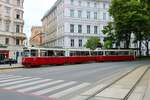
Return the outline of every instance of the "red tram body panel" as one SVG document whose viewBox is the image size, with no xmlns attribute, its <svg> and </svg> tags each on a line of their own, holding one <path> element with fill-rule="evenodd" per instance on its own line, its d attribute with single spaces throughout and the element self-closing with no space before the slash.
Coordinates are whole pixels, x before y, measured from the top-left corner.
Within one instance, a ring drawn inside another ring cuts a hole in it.
<svg viewBox="0 0 150 100">
<path fill-rule="evenodd" d="M 56 65 L 71 64 L 83 63 L 92 62 L 97 62 L 112 61 L 131 61 L 135 60 L 135 57 L 133 56 L 97 56 L 93 57 L 31 57 L 23 58 L 22 63 L 24 65 L 27 67 L 39 66 L 44 65 Z"/>
<path fill-rule="evenodd" d="M 96 61 L 100 62 L 103 61 L 131 61 L 135 60 L 135 57 L 133 56 L 97 56 L 96 59 Z"/>
<path fill-rule="evenodd" d="M 114 61 L 131 61 L 135 60 L 134 52 L 130 50 L 103 50 L 91 51 L 93 52 L 86 50 L 73 50 L 53 49 L 40 49 L 32 48 L 34 49 L 27 50 L 26 53 L 28 54 L 32 53 L 31 54 L 30 56 L 26 56 L 22 58 L 22 64 L 26 67 L 35 67 L 43 65 L 55 65 L 72 64 L 80 63 L 95 62 Z"/>
</svg>

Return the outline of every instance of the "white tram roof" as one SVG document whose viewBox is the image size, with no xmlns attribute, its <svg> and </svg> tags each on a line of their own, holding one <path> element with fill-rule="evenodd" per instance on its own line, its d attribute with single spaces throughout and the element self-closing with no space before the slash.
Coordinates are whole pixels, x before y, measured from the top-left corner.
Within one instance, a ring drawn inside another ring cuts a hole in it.
<svg viewBox="0 0 150 100">
<path fill-rule="evenodd" d="M 31 47 L 26 47 L 28 48 L 24 48 L 24 50 L 48 50 L 61 51 L 67 51 L 65 50 L 70 51 L 92 51 L 92 50 L 85 48 L 45 48 Z M 97 48 L 97 49 L 93 51 L 134 51 L 131 49 L 106 49 Z"/>
<path fill-rule="evenodd" d="M 75 48 L 44 48 L 30 47 L 26 47 L 28 48 L 24 48 L 24 50 L 50 50 L 59 51 L 59 50 L 63 51 L 67 50 L 72 51 L 90 51 L 90 49 L 84 48 L 77 48 L 79 49 Z"/>
</svg>

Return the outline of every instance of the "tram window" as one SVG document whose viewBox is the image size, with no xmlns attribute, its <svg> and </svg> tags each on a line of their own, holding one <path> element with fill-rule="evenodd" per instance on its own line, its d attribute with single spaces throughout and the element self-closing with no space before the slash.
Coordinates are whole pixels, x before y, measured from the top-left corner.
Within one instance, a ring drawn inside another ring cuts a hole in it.
<svg viewBox="0 0 150 100">
<path fill-rule="evenodd" d="M 40 56 L 47 56 L 47 51 L 46 50 L 42 50 L 41 52 L 40 50 Z"/>
<path fill-rule="evenodd" d="M 64 56 L 65 54 L 65 52 L 63 51 L 55 51 L 56 55 L 55 53 L 55 56 Z"/>
<path fill-rule="evenodd" d="M 103 55 L 103 51 L 98 51 L 97 55 L 98 54 L 99 55 Z"/>
<path fill-rule="evenodd" d="M 29 50 L 25 50 L 23 53 L 24 58 L 25 57 L 29 57 L 30 55 Z"/>
<path fill-rule="evenodd" d="M 74 51 L 70 51 L 70 56 L 75 56 L 75 52 Z"/>
<path fill-rule="evenodd" d="M 87 52 L 85 51 L 81 51 L 81 56 L 87 56 Z"/>
<path fill-rule="evenodd" d="M 38 56 L 38 50 L 31 50 L 31 56 Z"/>
<path fill-rule="evenodd" d="M 129 55 L 129 51 L 121 51 L 120 50 L 119 55 Z"/>
<path fill-rule="evenodd" d="M 131 51 L 130 50 L 130 55 L 137 55 L 135 53 L 137 52 Z"/>
<path fill-rule="evenodd" d="M 118 55 L 118 53 L 114 51 L 105 51 L 105 54 L 108 55 Z"/>
<path fill-rule="evenodd" d="M 54 51 L 48 51 L 47 54 L 49 56 L 55 56 Z"/>
<path fill-rule="evenodd" d="M 97 54 L 97 52 L 95 51 L 91 53 L 93 54 L 91 55 L 96 56 Z"/>
</svg>

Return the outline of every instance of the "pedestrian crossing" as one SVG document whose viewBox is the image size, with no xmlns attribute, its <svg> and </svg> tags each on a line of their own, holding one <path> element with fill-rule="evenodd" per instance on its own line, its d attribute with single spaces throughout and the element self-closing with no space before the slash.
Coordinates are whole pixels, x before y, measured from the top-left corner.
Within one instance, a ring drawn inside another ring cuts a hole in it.
<svg viewBox="0 0 150 100">
<path fill-rule="evenodd" d="M 11 91 L 14 91 L 18 93 L 25 93 L 30 95 L 41 96 L 46 96 L 46 97 L 51 99 L 52 98 L 57 98 L 57 100 L 63 100 L 58 98 L 63 98 L 65 96 L 71 95 L 79 90 L 85 90 L 83 89 L 91 85 L 90 83 L 83 83 L 75 81 L 58 80 L 53 79 L 49 79 L 33 77 L 16 76 L 14 75 L 7 75 L 3 74 L 5 75 L 0 75 L 0 88 L 3 89 Z"/>
</svg>

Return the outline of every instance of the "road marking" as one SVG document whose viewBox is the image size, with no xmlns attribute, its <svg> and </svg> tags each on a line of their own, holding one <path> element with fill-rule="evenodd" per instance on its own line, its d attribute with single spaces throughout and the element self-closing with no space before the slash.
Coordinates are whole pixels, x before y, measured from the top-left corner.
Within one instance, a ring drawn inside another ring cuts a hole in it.
<svg viewBox="0 0 150 100">
<path fill-rule="evenodd" d="M 91 95 L 96 92 L 100 89 L 104 87 L 105 86 L 107 86 L 105 84 L 101 84 L 91 89 L 86 92 L 85 92 L 81 95 Z"/>
<path fill-rule="evenodd" d="M 72 82 L 61 84 L 61 85 L 50 88 L 44 89 L 33 93 L 31 94 L 38 95 L 42 95 L 50 92 L 64 87 L 72 85 L 78 82 L 73 81 Z"/>
<path fill-rule="evenodd" d="M 14 75 L 9 75 L 1 74 L 0 77 L 5 77 L 12 76 Z"/>
<path fill-rule="evenodd" d="M 4 80 L 14 78 L 21 78 L 21 76 L 6 76 L 8 77 L 4 77 L 0 78 L 0 80 Z"/>
<path fill-rule="evenodd" d="M 53 85 L 59 83 L 64 82 L 64 80 L 60 80 L 56 81 L 52 81 L 52 82 L 39 85 L 33 86 L 28 88 L 22 89 L 17 90 L 17 92 L 22 92 L 22 93 L 31 91 L 42 88 L 48 86 Z"/>
<path fill-rule="evenodd" d="M 43 80 L 40 80 L 36 81 L 23 84 L 11 86 L 10 85 L 9 89 L 14 89 L 21 88 L 27 86 L 33 85 L 36 84 L 50 81 L 52 79 L 47 79 Z"/>
<path fill-rule="evenodd" d="M 39 80 L 41 78 L 33 78 L 31 79 L 30 79 L 18 81 L 8 83 L 0 84 L 0 86 L 6 86 L 16 84 L 20 84 L 20 83 L 32 81 Z M 12 89 L 8 87 L 5 87 L 7 88 L 3 88 L 6 89 Z"/>
<path fill-rule="evenodd" d="M 23 79 L 27 79 L 31 77 L 23 77 L 21 78 L 17 78 L 4 80 L 0 81 L 0 83 L 8 82 L 13 81 L 22 80 Z"/>
<path fill-rule="evenodd" d="M 80 89 L 86 87 L 90 85 L 90 83 L 84 83 L 76 86 L 63 91 L 52 95 L 48 97 L 53 98 L 59 98 L 63 96 L 67 95 Z"/>
<path fill-rule="evenodd" d="M 76 97 L 75 97 L 69 100 L 85 100 L 89 97 L 87 96 L 78 96 Z"/>
</svg>

